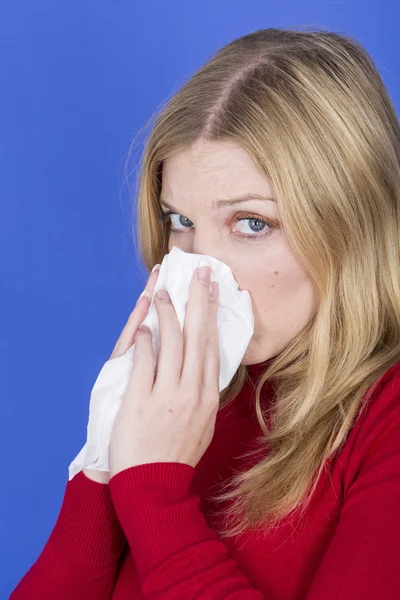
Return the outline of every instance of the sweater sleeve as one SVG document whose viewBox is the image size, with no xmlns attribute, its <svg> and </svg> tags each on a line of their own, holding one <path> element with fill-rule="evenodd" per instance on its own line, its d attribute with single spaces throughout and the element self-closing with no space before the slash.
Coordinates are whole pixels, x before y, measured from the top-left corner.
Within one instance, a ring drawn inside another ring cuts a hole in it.
<svg viewBox="0 0 400 600">
<path fill-rule="evenodd" d="M 226 547 L 217 537 L 214 530 L 210 528 L 200 508 L 200 498 L 190 490 L 195 470 L 190 465 L 173 462 L 158 462 L 134 466 L 118 473 L 110 479 L 109 486 L 114 506 L 127 538 L 137 569 L 143 597 L 152 600 L 175 600 L 179 598 L 205 600 L 218 600 L 234 598 L 238 600 L 263 600 L 264 596 L 252 586 L 248 578 L 238 567 L 235 560 L 229 557 Z"/>
<path fill-rule="evenodd" d="M 178 598 L 205 600 L 269 600 L 267 596 L 254 588 L 246 575 L 239 569 L 235 560 L 228 556 L 227 549 L 208 525 L 200 509 L 200 498 L 190 491 L 194 469 L 187 464 L 158 462 L 140 465 L 124 470 L 110 479 L 109 486 L 114 505 L 130 546 L 137 568 L 143 596 L 150 600 L 174 600 Z M 351 474 L 338 526 L 304 600 L 373 600 L 400 597 L 400 384 L 395 397 L 390 403 L 384 399 L 376 403 L 380 407 L 364 426 L 353 456 L 360 455 L 347 470 Z"/>
<path fill-rule="evenodd" d="M 114 509 L 107 484 L 99 483 L 89 479 L 81 471 L 71 480 L 67 482 L 62 505 L 55 525 L 38 559 L 23 577 L 12 593 L 9 600 L 88 600 L 110 600 L 118 566 L 118 560 L 126 544 L 126 539 L 120 525 Z"/>
</svg>

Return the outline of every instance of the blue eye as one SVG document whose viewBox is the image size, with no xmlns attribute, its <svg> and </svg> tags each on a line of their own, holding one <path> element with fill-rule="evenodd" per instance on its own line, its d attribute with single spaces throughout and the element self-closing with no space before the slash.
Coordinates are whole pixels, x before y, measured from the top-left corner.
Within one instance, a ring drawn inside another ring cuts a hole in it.
<svg viewBox="0 0 400 600">
<path fill-rule="evenodd" d="M 194 224 L 188 219 L 182 215 L 180 215 L 176 213 L 170 213 L 171 220 L 171 224 L 173 229 L 178 229 L 177 225 L 181 224 L 185 228 Z M 179 217 L 175 221 L 174 223 L 173 218 L 174 217 Z"/>
<path fill-rule="evenodd" d="M 177 224 L 180 224 L 184 226 L 183 228 L 188 228 L 187 225 L 192 226 L 193 224 L 191 221 L 182 215 L 180 215 L 171 211 L 166 211 L 168 212 L 161 211 L 158 216 L 159 220 L 166 222 L 170 225 L 170 230 L 175 232 L 177 228 Z M 178 216 L 178 221 L 172 222 L 170 218 Z"/>
<path fill-rule="evenodd" d="M 251 230 L 255 233 L 260 233 L 264 230 L 267 225 L 266 222 L 262 221 L 261 219 L 255 218 L 244 218 L 236 220 L 236 223 L 240 223 L 249 222 L 247 223 Z M 256 229 L 251 229 L 252 225 Z M 256 223 L 256 225 L 253 224 Z"/>
<path fill-rule="evenodd" d="M 268 236 L 275 229 L 279 227 L 279 224 L 275 221 L 260 218 L 259 216 L 249 213 L 242 213 L 244 212 L 236 214 L 232 220 L 233 224 L 241 222 L 249 222 L 249 226 L 256 228 L 249 230 L 254 232 L 251 234 L 233 232 L 239 238 L 255 239 Z M 169 211 L 165 212 L 161 211 L 158 216 L 159 221 L 168 223 L 170 233 L 175 235 L 184 234 L 186 230 L 190 230 L 193 225 L 191 221 L 182 215 Z M 182 224 L 182 228 L 178 226 Z M 264 228 L 268 228 L 266 232 Z M 171 220 L 175 217 L 174 221 Z"/>
</svg>

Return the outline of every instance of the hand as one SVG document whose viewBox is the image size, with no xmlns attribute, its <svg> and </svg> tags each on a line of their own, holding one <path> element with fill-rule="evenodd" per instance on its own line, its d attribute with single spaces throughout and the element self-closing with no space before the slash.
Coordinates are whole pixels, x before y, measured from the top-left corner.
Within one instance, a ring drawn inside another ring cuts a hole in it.
<svg viewBox="0 0 400 600">
<path fill-rule="evenodd" d="M 183 333 L 172 304 L 155 296 L 155 304 L 159 320 L 160 346 L 155 375 L 151 332 L 141 328 L 137 331 L 132 368 L 125 395 L 113 425 L 110 444 L 110 477 L 130 467 L 153 462 L 179 462 L 195 467 L 208 447 L 214 434 L 216 416 L 219 406 L 219 377 L 220 365 L 217 322 L 218 298 L 218 283 L 209 283 L 210 267 L 202 267 L 208 274 L 208 281 L 199 282 L 197 268 L 191 281 Z M 211 287 L 215 293 L 215 298 L 208 295 Z"/>
<path fill-rule="evenodd" d="M 146 293 L 138 299 L 135 307 L 131 313 L 125 326 L 118 340 L 109 359 L 115 358 L 122 355 L 131 347 L 134 342 L 138 328 L 145 318 L 148 312 L 154 288 L 158 278 L 159 272 L 159 268 L 150 274 L 144 292 Z M 93 469 L 83 469 L 83 473 L 90 479 L 99 483 L 103 483 L 108 484 L 110 477 L 110 473 Z"/>
</svg>

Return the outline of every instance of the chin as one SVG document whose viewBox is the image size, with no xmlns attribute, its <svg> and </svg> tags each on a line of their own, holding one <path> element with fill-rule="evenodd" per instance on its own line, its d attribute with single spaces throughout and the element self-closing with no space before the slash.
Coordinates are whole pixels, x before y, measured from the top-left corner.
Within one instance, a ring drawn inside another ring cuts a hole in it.
<svg viewBox="0 0 400 600">
<path fill-rule="evenodd" d="M 266 336 L 261 340 L 257 340 L 253 335 L 245 352 L 241 361 L 241 365 L 251 365 L 256 364 L 263 363 L 279 355 L 282 349 L 275 348 L 268 344 Z"/>
<path fill-rule="evenodd" d="M 248 347 L 242 359 L 241 364 L 244 365 L 249 365 L 256 364 L 264 362 L 273 357 L 273 352 L 271 351 L 270 353 L 262 352 L 253 350 Z"/>
</svg>

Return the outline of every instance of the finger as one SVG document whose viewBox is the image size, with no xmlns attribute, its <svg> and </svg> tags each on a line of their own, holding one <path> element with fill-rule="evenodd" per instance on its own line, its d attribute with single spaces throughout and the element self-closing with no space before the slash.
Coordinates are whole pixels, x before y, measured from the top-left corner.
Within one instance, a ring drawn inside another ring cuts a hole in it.
<svg viewBox="0 0 400 600">
<path fill-rule="evenodd" d="M 127 392 L 129 391 L 129 398 L 137 398 L 139 402 L 144 394 L 148 394 L 152 391 L 154 380 L 154 354 L 152 342 L 152 334 L 150 329 L 146 326 L 140 326 L 136 333 L 134 354 L 132 366 L 127 387 Z M 126 392 L 124 398 L 127 396 Z M 129 400 L 132 402 L 135 400 Z"/>
<path fill-rule="evenodd" d="M 159 323 L 158 329 L 159 329 L 160 342 L 159 353 L 157 359 L 157 370 L 155 386 L 162 388 L 168 384 L 179 385 L 183 355 L 183 338 L 179 321 L 167 290 L 161 289 L 155 294 L 155 302 Z M 159 292 L 165 299 L 159 297 Z"/>
<path fill-rule="evenodd" d="M 147 315 L 150 305 L 155 285 L 157 281 L 159 273 L 159 265 L 156 265 L 153 270 L 148 279 L 145 289 L 139 297 L 135 307 L 129 316 L 125 326 L 112 352 L 110 359 L 120 356 L 126 352 L 133 344 L 135 340 L 135 335 L 139 326 L 143 322 Z"/>
<path fill-rule="evenodd" d="M 217 316 L 218 312 L 218 282 L 211 282 L 209 290 L 213 292 L 209 299 L 209 313 L 208 332 L 203 378 L 203 392 L 205 401 L 217 404 L 219 399 L 219 385 L 220 363 L 219 341 Z"/>
<path fill-rule="evenodd" d="M 202 267 L 195 270 L 190 286 L 189 295 L 185 316 L 183 335 L 184 340 L 183 359 L 183 364 L 181 378 L 182 385 L 189 386 L 197 392 L 201 391 L 208 327 L 209 299 L 209 279 L 202 282 L 198 275 L 200 270 L 210 277 L 210 267 Z"/>
<path fill-rule="evenodd" d="M 159 275 L 161 265 L 157 264 L 153 269 L 149 276 L 147 283 L 143 291 L 140 295 L 137 301 L 135 308 L 141 304 L 146 304 L 146 302 L 150 305 L 155 285 Z"/>
</svg>

